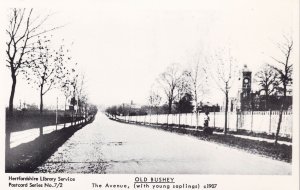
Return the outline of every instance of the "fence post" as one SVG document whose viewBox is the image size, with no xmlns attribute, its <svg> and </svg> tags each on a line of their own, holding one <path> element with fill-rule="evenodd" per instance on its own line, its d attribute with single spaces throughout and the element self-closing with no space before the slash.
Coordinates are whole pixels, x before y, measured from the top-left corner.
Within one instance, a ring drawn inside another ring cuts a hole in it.
<svg viewBox="0 0 300 190">
<path fill-rule="evenodd" d="M 167 126 L 169 126 L 169 112 L 167 115 Z"/>
<path fill-rule="evenodd" d="M 192 124 L 193 112 L 191 114 L 191 125 L 190 125 L 192 128 Z"/>
<path fill-rule="evenodd" d="M 185 125 L 189 125 L 187 123 L 187 114 L 186 112 L 185 124 Z"/>
<path fill-rule="evenodd" d="M 269 134 L 271 134 L 271 122 L 272 120 L 271 119 L 272 115 L 271 117 L 272 113 L 271 108 L 269 111 L 270 118 L 269 116 Z"/>
<path fill-rule="evenodd" d="M 215 108 L 214 110 L 214 129 L 215 127 Z"/>
<path fill-rule="evenodd" d="M 241 111 L 240 116 L 240 126 L 239 124 L 240 128 L 243 128 L 244 122 L 244 111 Z"/>
<path fill-rule="evenodd" d="M 238 130 L 238 117 L 239 119 L 238 115 L 238 111 L 236 111 L 236 133 Z"/>
<path fill-rule="evenodd" d="M 227 116 L 227 130 L 230 131 L 230 116 L 232 112 L 228 111 Z"/>
<path fill-rule="evenodd" d="M 194 128 L 198 129 L 199 127 L 199 118 L 198 111 L 196 111 L 195 115 L 196 113 L 195 117 L 196 115 L 195 121 L 196 119 L 196 126 L 195 124 L 196 127 Z"/>
<path fill-rule="evenodd" d="M 251 132 L 253 132 L 253 109 L 251 112 Z"/>
</svg>

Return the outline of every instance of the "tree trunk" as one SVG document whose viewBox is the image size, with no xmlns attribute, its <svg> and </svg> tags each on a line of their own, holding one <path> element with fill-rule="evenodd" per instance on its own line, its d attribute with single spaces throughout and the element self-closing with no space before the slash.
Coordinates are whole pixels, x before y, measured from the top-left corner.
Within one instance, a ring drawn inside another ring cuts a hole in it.
<svg viewBox="0 0 300 190">
<path fill-rule="evenodd" d="M 279 115 L 278 125 L 277 127 L 275 139 L 275 145 L 277 145 L 278 140 L 281 126 L 282 120 L 283 111 L 286 109 L 287 109 L 286 100 L 286 85 L 284 85 L 284 96 L 281 103 L 281 107 Z"/>
<path fill-rule="evenodd" d="M 15 93 L 16 83 L 17 82 L 15 73 L 12 72 L 11 77 L 12 77 L 12 81 L 11 92 L 9 100 L 9 107 L 7 117 L 6 126 L 5 147 L 5 151 L 7 155 L 8 155 L 10 148 L 10 140 L 11 134 L 10 123 L 13 118 L 13 105 L 14 97 Z"/>
<path fill-rule="evenodd" d="M 42 118 L 43 112 L 43 85 L 42 83 L 40 90 L 40 115 Z M 39 127 L 40 135 L 41 137 L 43 134 L 43 126 L 41 126 Z"/>
<path fill-rule="evenodd" d="M 284 101 L 286 97 L 287 88 L 287 84 L 286 86 L 285 82 L 283 82 L 283 89 L 284 87 L 283 91 L 284 95 Z"/>
<path fill-rule="evenodd" d="M 151 122 L 152 112 L 152 108 L 150 106 L 150 119 L 149 123 L 151 124 L 152 120 Z"/>
<path fill-rule="evenodd" d="M 11 131 L 10 127 L 11 125 L 12 115 L 9 115 L 9 112 L 6 116 L 6 129 L 5 134 L 6 132 L 5 137 L 5 163 L 7 167 L 9 164 L 10 158 L 9 160 L 10 156 L 9 158 L 10 149 L 10 145 Z"/>
<path fill-rule="evenodd" d="M 73 126 L 74 122 L 74 110 L 72 110 L 72 115 L 71 122 L 71 126 Z"/>
<path fill-rule="evenodd" d="M 171 114 L 172 110 L 172 100 L 169 99 L 168 106 L 168 114 Z"/>
<path fill-rule="evenodd" d="M 43 109 L 43 85 L 42 83 L 40 90 L 40 112 L 42 115 Z"/>
<path fill-rule="evenodd" d="M 87 121 L 87 106 L 85 106 L 85 118 L 84 116 L 85 120 L 85 124 Z"/>
<path fill-rule="evenodd" d="M 195 91 L 195 106 L 196 120 L 196 124 L 195 128 L 198 129 L 198 113 L 197 115 L 198 111 L 198 106 L 197 95 Z"/>
<path fill-rule="evenodd" d="M 266 112 L 269 108 L 270 110 L 269 105 L 269 96 L 270 95 L 266 94 L 265 106 L 265 110 Z"/>
<path fill-rule="evenodd" d="M 10 157 L 9 158 L 10 148 L 10 138 L 11 132 L 6 129 L 6 137 L 5 142 L 6 140 L 5 145 L 5 162 L 6 166 L 9 165 Z"/>
<path fill-rule="evenodd" d="M 67 101 L 67 97 L 65 97 L 65 106 L 64 113 L 65 111 L 64 118 L 66 118 L 66 109 Z M 66 121 L 64 121 L 64 129 L 66 126 Z"/>
<path fill-rule="evenodd" d="M 281 103 L 281 107 L 279 115 L 278 125 L 277 127 L 275 139 L 275 145 L 277 145 L 278 140 L 281 126 L 282 120 L 283 111 L 286 109 L 287 109 L 286 101 L 287 87 L 285 80 L 283 83 L 283 93 L 284 95 Z"/>
<path fill-rule="evenodd" d="M 196 111 L 196 129 L 198 129 L 198 122 L 199 120 L 198 111 Z"/>
<path fill-rule="evenodd" d="M 276 133 L 275 140 L 275 144 L 276 146 L 278 141 L 279 135 L 279 134 L 281 126 L 283 111 L 284 110 L 283 107 L 284 107 L 282 103 L 279 115 L 279 119 L 277 128 Z"/>
<path fill-rule="evenodd" d="M 77 111 L 74 111 L 73 118 L 73 124 L 76 125 L 77 113 Z"/>
<path fill-rule="evenodd" d="M 66 111 L 67 105 L 67 101 L 68 97 L 65 97 L 65 113 Z"/>
<path fill-rule="evenodd" d="M 11 74 L 12 80 L 12 84 L 10 97 L 9 102 L 9 107 L 8 114 L 9 116 L 13 116 L 13 105 L 14 97 L 15 93 L 16 83 L 17 82 L 15 73 L 13 73 Z"/>
<path fill-rule="evenodd" d="M 228 106 L 228 91 L 226 91 L 225 95 L 226 95 L 225 110 L 225 119 L 224 132 L 225 136 L 227 133 L 227 126 L 228 128 L 227 124 L 227 120 Z"/>
</svg>

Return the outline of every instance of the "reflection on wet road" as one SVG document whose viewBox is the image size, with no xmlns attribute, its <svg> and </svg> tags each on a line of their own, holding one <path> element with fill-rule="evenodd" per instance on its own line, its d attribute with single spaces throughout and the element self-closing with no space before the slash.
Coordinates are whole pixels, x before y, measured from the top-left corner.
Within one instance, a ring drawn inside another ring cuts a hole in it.
<svg viewBox="0 0 300 190">
<path fill-rule="evenodd" d="M 159 130 L 138 126 L 120 123 L 109 120 L 105 115 L 98 113 L 94 122 L 86 126 L 77 132 L 62 146 L 41 166 L 37 168 L 36 172 L 59 173 L 110 173 L 127 174 L 131 173 L 150 174 L 219 174 L 291 174 L 291 164 L 266 158 L 235 149 L 200 140 L 187 135 L 181 135 Z"/>
</svg>

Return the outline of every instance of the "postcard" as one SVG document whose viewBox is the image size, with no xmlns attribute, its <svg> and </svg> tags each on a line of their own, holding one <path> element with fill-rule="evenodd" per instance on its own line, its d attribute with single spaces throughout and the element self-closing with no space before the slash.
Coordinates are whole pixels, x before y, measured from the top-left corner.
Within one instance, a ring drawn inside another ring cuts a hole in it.
<svg viewBox="0 0 300 190">
<path fill-rule="evenodd" d="M 241 0 L 155 1 L 146 0 L 80 1 L 41 1 L 18 0 L 2 2 L 1 10 L 1 63 L 1 116 L 2 152 L 1 189 L 81 189 L 122 190 L 126 189 L 147 190 L 175 189 L 180 190 L 196 189 L 235 190 L 268 190 L 299 190 L 299 1 L 292 0 L 260 1 Z"/>
</svg>

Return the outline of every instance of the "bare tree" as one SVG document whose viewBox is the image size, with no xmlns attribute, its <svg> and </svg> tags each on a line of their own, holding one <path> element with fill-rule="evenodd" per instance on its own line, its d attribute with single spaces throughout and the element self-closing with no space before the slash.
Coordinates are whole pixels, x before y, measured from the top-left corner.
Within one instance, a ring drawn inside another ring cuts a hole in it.
<svg viewBox="0 0 300 190">
<path fill-rule="evenodd" d="M 172 105 L 174 100 L 176 96 L 176 89 L 178 86 L 181 79 L 182 73 L 180 72 L 178 64 L 172 64 L 168 67 L 167 67 L 166 71 L 161 74 L 158 81 L 164 92 L 167 98 L 168 104 L 168 114 L 171 114 L 172 110 Z"/>
<path fill-rule="evenodd" d="M 52 31 L 60 27 L 56 27 L 43 30 L 41 29 L 44 23 L 46 22 L 50 15 L 47 15 L 44 17 L 39 16 L 33 17 L 33 9 L 19 9 L 13 8 L 15 9 L 11 9 L 9 16 L 9 23 L 8 28 L 6 31 L 9 37 L 6 43 L 7 47 L 6 51 L 7 57 L 7 67 L 9 67 L 11 74 L 12 84 L 9 101 L 9 107 L 8 111 L 9 115 L 13 116 L 13 105 L 17 79 L 20 70 L 30 64 L 28 60 L 28 55 L 32 50 L 32 46 L 36 44 L 37 40 L 35 39 L 40 35 Z"/>
<path fill-rule="evenodd" d="M 33 59 L 30 65 L 27 66 L 28 69 L 25 70 L 25 74 L 28 81 L 35 83 L 38 87 L 40 92 L 40 113 L 42 113 L 44 104 L 43 99 L 44 95 L 52 89 L 56 87 L 62 79 L 62 78 L 66 76 L 64 62 L 64 54 L 62 51 L 62 47 L 61 45 L 58 51 L 51 49 L 50 40 L 46 35 L 42 38 L 38 37 L 37 46 L 30 54 Z"/>
<path fill-rule="evenodd" d="M 73 110 L 72 108 L 72 118 L 71 125 L 72 125 L 74 121 L 74 117 L 75 107 L 77 104 L 76 96 L 78 81 L 78 76 L 80 76 L 76 73 L 75 72 L 71 79 L 71 83 L 70 83 L 72 87 L 73 92 L 72 95 L 74 97 L 72 97 L 70 102 L 72 106 Z M 76 122 L 75 123 L 76 125 Z"/>
<path fill-rule="evenodd" d="M 193 96 L 194 104 L 195 104 L 196 122 L 196 128 L 198 128 L 198 122 L 199 118 L 198 111 L 198 104 L 202 99 L 204 94 L 209 90 L 207 87 L 207 69 L 201 64 L 200 60 L 200 56 L 199 54 L 195 56 L 194 57 L 193 62 L 191 66 L 187 72 L 188 79 L 191 85 L 190 85 Z"/>
<path fill-rule="evenodd" d="M 283 95 L 283 98 L 281 104 L 281 108 L 280 110 L 278 123 L 277 127 L 275 140 L 275 144 L 277 144 L 282 120 L 283 111 L 287 109 L 288 109 L 287 100 L 287 94 L 289 86 L 291 86 L 292 82 L 293 65 L 290 61 L 291 54 L 293 49 L 293 40 L 288 38 L 284 36 L 285 40 L 285 42 L 280 44 L 277 44 L 277 46 L 283 55 L 283 59 L 277 59 L 273 57 L 272 58 L 276 63 L 276 65 L 269 65 L 273 68 L 278 72 L 281 89 L 280 90 Z"/>
<path fill-rule="evenodd" d="M 79 81 L 76 89 L 77 99 L 78 100 L 77 103 L 77 109 L 78 109 L 76 113 L 77 115 L 78 113 L 80 117 L 82 113 L 82 109 L 84 108 L 84 104 L 86 100 L 87 97 L 85 93 L 85 75 L 83 74 L 81 75 L 80 76 Z"/>
<path fill-rule="evenodd" d="M 10 70 L 11 77 L 12 83 L 9 100 L 8 114 L 8 118 L 7 122 L 8 124 L 11 118 L 12 120 L 13 112 L 14 99 L 17 81 L 17 77 L 21 70 L 28 65 L 31 64 L 28 60 L 28 55 L 32 50 L 31 48 L 36 44 L 36 40 L 37 36 L 41 35 L 59 28 L 60 27 L 55 27 L 48 29 L 42 29 L 42 27 L 51 15 L 47 15 L 44 17 L 39 16 L 33 17 L 33 9 L 20 9 L 14 8 L 9 11 L 9 23 L 6 32 L 8 35 L 8 39 L 6 43 L 7 49 L 6 48 L 7 60 L 6 58 L 7 66 Z M 10 148 L 10 129 L 7 123 L 6 128 L 6 154 Z"/>
<path fill-rule="evenodd" d="M 269 96 L 275 92 L 278 86 L 278 73 L 273 68 L 268 65 L 264 65 L 261 70 L 256 73 L 255 76 L 255 80 L 260 86 L 262 91 L 263 90 L 265 93 L 265 111 L 268 107 L 269 109 Z"/>
<path fill-rule="evenodd" d="M 73 91 L 72 90 L 71 82 L 70 79 L 65 79 L 67 80 L 62 81 L 62 83 L 61 87 L 65 97 L 65 104 L 64 108 L 66 112 L 67 109 L 67 102 L 68 100 L 71 96 Z"/>
<path fill-rule="evenodd" d="M 167 67 L 166 71 L 161 74 L 158 80 L 158 81 L 166 96 L 168 105 L 167 123 L 168 125 L 168 120 L 169 116 L 172 112 L 172 106 L 174 101 L 176 97 L 176 89 L 178 86 L 181 79 L 181 76 L 182 74 L 179 69 L 179 65 L 174 63 Z"/>
<path fill-rule="evenodd" d="M 51 49 L 50 44 L 50 40 L 46 35 L 42 38 L 38 37 L 37 46 L 32 48 L 33 51 L 30 54 L 31 59 L 31 64 L 27 66 L 27 67 L 24 71 L 26 77 L 29 82 L 30 83 L 34 84 L 38 87 L 39 91 L 40 99 L 40 114 L 43 114 L 44 101 L 44 95 L 54 88 L 58 86 L 59 83 L 66 75 L 63 63 L 64 55 L 61 49 L 62 45 L 58 51 Z M 40 130 L 40 135 L 44 134 L 43 133 L 43 128 L 41 125 Z"/>
<path fill-rule="evenodd" d="M 64 94 L 65 98 L 65 103 L 64 107 L 65 115 L 66 115 L 67 108 L 67 104 L 68 100 L 71 96 L 72 94 L 72 89 L 71 82 L 69 78 L 70 77 L 65 77 L 65 78 L 61 83 L 61 88 Z M 66 123 L 64 123 L 64 128 L 66 125 Z"/>
<path fill-rule="evenodd" d="M 162 99 L 160 95 L 156 92 L 153 90 L 151 90 L 149 97 L 149 101 L 148 99 L 150 106 L 150 117 L 151 119 L 152 109 L 153 108 L 154 108 L 156 112 L 157 118 L 157 124 L 158 122 L 158 109 L 161 102 L 161 98 Z"/>
<path fill-rule="evenodd" d="M 189 78 L 189 72 L 185 71 L 183 71 L 183 73 L 181 75 L 180 80 L 178 80 L 177 91 L 176 102 L 174 102 L 178 105 L 177 107 L 178 109 L 177 110 L 179 114 L 179 127 L 180 125 L 180 118 L 182 111 L 180 108 L 181 106 L 180 107 L 183 97 L 187 96 L 185 95 L 187 94 L 191 94 L 191 86 L 188 80 Z"/>
<path fill-rule="evenodd" d="M 228 117 L 227 118 L 228 113 L 229 93 L 235 79 L 236 74 L 237 70 L 234 63 L 235 62 L 230 52 L 230 50 L 223 50 L 217 53 L 216 53 L 214 57 L 212 57 L 212 60 L 207 60 L 210 65 L 211 71 L 211 75 L 213 79 L 216 83 L 220 90 L 224 93 L 225 97 L 225 114 L 224 133 L 226 136 L 228 129 L 227 123 Z"/>
<path fill-rule="evenodd" d="M 88 97 L 86 93 L 83 93 L 81 97 L 81 105 L 83 112 L 84 116 L 83 114 L 85 121 L 87 121 L 88 111 L 87 113 L 88 109 L 88 105 L 89 107 L 88 101 Z"/>
<path fill-rule="evenodd" d="M 75 125 L 77 121 L 77 116 L 82 117 L 84 117 L 85 121 L 87 121 L 88 114 L 88 110 L 90 106 L 89 102 L 88 101 L 88 96 L 85 90 L 85 78 L 84 74 L 80 75 L 76 72 L 75 68 L 71 68 L 70 75 L 67 81 L 66 86 L 68 86 L 62 89 L 66 90 L 65 92 L 65 96 L 67 95 L 68 97 L 72 96 L 71 101 L 72 102 L 70 102 L 73 107 L 72 114 L 72 120 L 71 124 L 73 124 L 74 120 L 74 111 L 75 113 Z M 76 67 L 77 63 L 75 63 Z M 76 110 L 75 108 L 76 105 Z"/>
<path fill-rule="evenodd" d="M 59 50 L 60 57 L 59 60 L 63 65 L 63 69 L 65 70 L 65 74 L 61 81 L 61 89 L 64 94 L 65 98 L 65 112 L 67 107 L 67 102 L 73 93 L 72 79 L 73 79 L 76 72 L 76 69 L 77 63 L 75 63 L 71 61 L 71 57 L 69 54 L 70 50 L 68 49 L 64 50 L 64 45 L 61 45 L 60 49 Z"/>
</svg>

